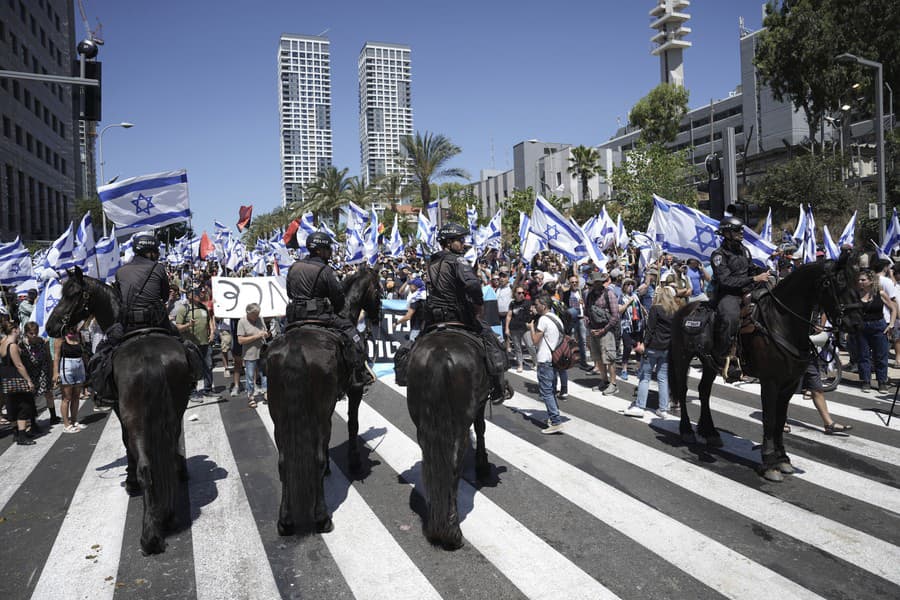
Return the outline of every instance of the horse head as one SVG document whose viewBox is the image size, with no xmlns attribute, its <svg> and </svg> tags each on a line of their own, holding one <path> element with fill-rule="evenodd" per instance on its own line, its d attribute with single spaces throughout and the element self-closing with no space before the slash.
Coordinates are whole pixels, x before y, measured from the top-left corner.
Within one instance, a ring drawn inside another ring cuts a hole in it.
<svg viewBox="0 0 900 600">
<path fill-rule="evenodd" d="M 58 303 L 53 309 L 47 320 L 45 328 L 49 336 L 57 338 L 62 336 L 68 327 L 75 325 L 86 318 L 90 313 L 89 305 L 90 295 L 86 279 L 81 269 L 76 266 L 67 270 L 67 279 L 63 285 L 60 299 Z"/>
<path fill-rule="evenodd" d="M 370 268 L 363 266 L 356 272 L 346 277 L 343 282 L 347 309 L 350 313 L 351 320 L 357 318 L 360 310 L 365 310 L 367 319 L 373 327 L 379 322 L 381 314 L 381 300 L 382 290 L 378 274 Z"/>
<path fill-rule="evenodd" d="M 825 265 L 825 274 L 821 281 L 820 303 L 835 328 L 851 332 L 857 332 L 862 326 L 862 306 L 856 283 L 859 272 L 859 254 L 851 250 L 843 250 L 837 261 L 827 261 Z"/>
</svg>

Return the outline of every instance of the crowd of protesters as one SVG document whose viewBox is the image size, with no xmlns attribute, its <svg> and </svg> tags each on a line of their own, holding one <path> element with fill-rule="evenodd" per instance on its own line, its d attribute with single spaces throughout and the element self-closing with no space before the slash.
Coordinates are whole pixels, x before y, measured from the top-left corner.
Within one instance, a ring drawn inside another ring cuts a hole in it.
<svg viewBox="0 0 900 600">
<path fill-rule="evenodd" d="M 576 267 L 557 254 L 543 251 L 527 262 L 490 249 L 474 266 L 483 285 L 494 289 L 500 328 L 514 371 L 536 370 L 553 431 L 562 427 L 556 401 L 568 398 L 568 378 L 564 372 L 547 373 L 548 351 L 561 337 L 553 331 L 556 318 L 577 341 L 582 361 L 578 366 L 595 379 L 593 389 L 605 395 L 621 395 L 619 383 L 636 377 L 635 399 L 624 414 L 642 417 L 648 409 L 649 382 L 655 373 L 660 388 L 655 415 L 665 418 L 678 408 L 669 406 L 666 386 L 668 347 L 672 313 L 687 302 L 707 299 L 714 293 L 710 265 L 695 259 L 683 261 L 665 253 L 639 270 L 637 252 L 625 252 L 600 267 L 590 263 Z M 1 425 L 14 427 L 17 440 L 27 445 L 38 432 L 36 398 L 44 403 L 52 425 L 61 421 L 66 432 L 76 433 L 86 427 L 77 420 L 81 400 L 90 395 L 84 364 L 103 336 L 92 320 L 49 344 L 39 336 L 33 313 L 37 294 L 33 289 L 20 297 L 6 291 L 0 315 L 0 361 L 11 384 L 4 381 L 5 412 Z M 189 269 L 169 269 L 171 288 L 169 315 L 175 330 L 198 346 L 205 357 L 204 375 L 191 399 L 198 402 L 214 392 L 213 364 L 220 360 L 225 372 L 227 393 L 233 398 L 244 394 L 251 409 L 266 401 L 266 380 L 259 367 L 259 352 L 264 343 L 282 330 L 283 319 L 260 317 L 259 306 L 247 305 L 245 318 L 219 319 L 213 311 L 211 278 L 219 273 L 219 266 L 213 262 Z M 889 348 L 900 358 L 900 324 L 897 287 L 900 265 L 864 255 L 858 284 L 864 306 L 865 326 L 861 332 L 848 337 L 849 371 L 859 373 L 862 391 L 887 391 Z M 410 340 L 421 332 L 423 307 L 427 291 L 424 258 L 409 251 L 402 259 L 385 258 L 376 264 L 385 299 L 404 301 L 406 310 L 398 323 L 410 325 Z M 844 431 L 829 416 L 816 378 L 806 378 L 803 384 L 822 416 L 824 427 Z M 783 277 L 799 264 L 786 252 L 777 257 L 772 280 Z M 357 269 L 351 264 L 335 269 L 340 278 Z M 226 273 L 230 276 L 249 276 L 248 272 Z M 53 390 L 60 392 L 58 412 Z"/>
</svg>

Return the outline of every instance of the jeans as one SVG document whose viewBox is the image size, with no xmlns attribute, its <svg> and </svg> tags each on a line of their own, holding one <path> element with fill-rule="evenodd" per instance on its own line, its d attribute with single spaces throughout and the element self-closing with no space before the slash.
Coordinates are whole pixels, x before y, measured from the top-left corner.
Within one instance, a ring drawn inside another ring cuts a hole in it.
<svg viewBox="0 0 900 600">
<path fill-rule="evenodd" d="M 657 368 L 657 378 L 659 389 L 659 410 L 669 411 L 668 366 L 668 350 L 662 350 L 646 349 L 639 368 L 639 379 L 636 403 L 640 408 L 645 409 L 647 400 L 650 382 L 654 368 Z"/>
<path fill-rule="evenodd" d="M 560 383 L 559 392 L 568 394 L 568 374 L 567 370 L 562 370 L 554 369 L 554 389 L 556 389 L 557 378 Z"/>
<path fill-rule="evenodd" d="M 518 367 L 523 366 L 522 344 L 524 344 L 533 364 L 537 365 L 536 355 L 536 351 L 532 342 L 529 331 L 510 330 L 510 342 L 513 347 Z"/>
<path fill-rule="evenodd" d="M 203 369 L 204 391 L 212 391 L 213 387 L 212 353 L 211 345 L 207 344 L 198 346 L 200 353 L 203 358 Z"/>
<path fill-rule="evenodd" d="M 870 382 L 873 362 L 878 383 L 886 383 L 888 378 L 887 371 L 888 344 L 886 335 L 883 333 L 887 326 L 883 318 L 876 321 L 865 321 L 863 327 L 858 336 L 859 348 L 859 371 L 860 381 L 865 384 Z"/>
<path fill-rule="evenodd" d="M 579 317 L 577 308 L 569 308 L 568 310 L 571 316 L 572 314 L 573 328 L 573 333 L 576 340 L 581 358 L 581 365 L 586 365 L 587 356 L 586 349 L 586 329 L 583 318 Z"/>
<path fill-rule="evenodd" d="M 556 371 L 550 362 L 538 363 L 537 368 L 537 373 L 539 388 L 539 394 L 547 409 L 548 417 L 551 424 L 556 425 L 560 423 L 560 415 L 556 399 L 553 391 L 556 375 Z"/>
<path fill-rule="evenodd" d="M 244 364 L 246 381 L 246 388 L 248 397 L 252 398 L 256 392 L 263 393 L 267 388 L 267 379 L 265 375 L 261 373 L 261 385 L 258 391 L 255 387 L 256 375 L 258 371 L 259 361 L 257 360 L 244 360 Z"/>
</svg>

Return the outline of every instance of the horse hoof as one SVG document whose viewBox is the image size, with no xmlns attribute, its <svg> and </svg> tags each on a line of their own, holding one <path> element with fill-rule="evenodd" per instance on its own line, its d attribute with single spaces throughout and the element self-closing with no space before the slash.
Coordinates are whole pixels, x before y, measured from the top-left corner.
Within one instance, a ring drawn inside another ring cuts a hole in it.
<svg viewBox="0 0 900 600">
<path fill-rule="evenodd" d="M 279 520 L 277 523 L 277 531 L 280 536 L 290 536 L 294 534 L 294 525 L 291 523 L 285 523 Z"/>
<path fill-rule="evenodd" d="M 334 527 L 332 519 L 328 517 L 323 520 L 316 523 L 316 529 L 317 533 L 328 533 L 333 531 Z"/>
<path fill-rule="evenodd" d="M 125 490 L 128 495 L 133 496 L 137 496 L 142 494 L 142 487 L 137 481 L 125 480 Z"/>
<path fill-rule="evenodd" d="M 707 447 L 720 448 L 724 446 L 723 442 L 720 435 L 717 433 L 708 437 L 705 437 Z"/>
<path fill-rule="evenodd" d="M 683 442 L 689 445 L 693 445 L 697 443 L 696 435 L 692 432 L 688 433 L 682 433 L 681 438 Z"/>
<path fill-rule="evenodd" d="M 784 477 L 781 472 L 776 468 L 771 468 L 764 471 L 763 476 L 766 480 L 774 482 L 784 482 Z"/>
<path fill-rule="evenodd" d="M 144 554 L 149 555 L 164 553 L 166 546 L 164 539 L 159 536 L 152 536 L 149 540 L 141 539 L 141 548 Z"/>
<path fill-rule="evenodd" d="M 777 464 L 775 467 L 780 473 L 785 474 L 794 474 L 795 470 L 790 462 L 785 461 Z"/>
</svg>

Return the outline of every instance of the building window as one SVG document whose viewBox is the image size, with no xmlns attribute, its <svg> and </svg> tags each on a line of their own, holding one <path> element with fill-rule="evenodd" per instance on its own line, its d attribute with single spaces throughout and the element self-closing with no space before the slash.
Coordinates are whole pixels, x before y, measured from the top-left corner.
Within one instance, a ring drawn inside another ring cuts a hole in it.
<svg viewBox="0 0 900 600">
<path fill-rule="evenodd" d="M 17 144 L 21 146 L 22 144 L 22 129 L 19 125 L 15 125 L 15 140 Z"/>
<path fill-rule="evenodd" d="M 33 137 L 30 133 L 26 133 L 26 148 L 28 152 L 33 152 Z"/>
<path fill-rule="evenodd" d="M 11 137 L 11 122 L 8 117 L 4 116 L 3 119 L 3 135 L 8 138 Z"/>
</svg>

